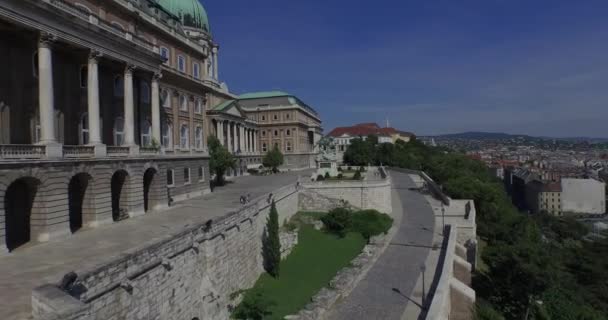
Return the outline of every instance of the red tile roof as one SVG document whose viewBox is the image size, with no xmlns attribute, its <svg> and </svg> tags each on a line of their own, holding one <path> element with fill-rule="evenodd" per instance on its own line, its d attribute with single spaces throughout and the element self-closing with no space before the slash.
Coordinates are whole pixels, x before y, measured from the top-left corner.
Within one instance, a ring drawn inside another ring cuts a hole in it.
<svg viewBox="0 0 608 320">
<path fill-rule="evenodd" d="M 413 136 L 413 134 L 408 132 L 400 131 L 390 127 L 384 128 L 379 127 L 377 123 L 361 123 L 353 126 L 347 127 L 338 127 L 332 130 L 328 135 L 334 137 L 339 137 L 345 134 L 352 136 L 366 136 L 371 135 L 386 136 L 390 136 L 397 133 L 408 136 Z"/>
</svg>

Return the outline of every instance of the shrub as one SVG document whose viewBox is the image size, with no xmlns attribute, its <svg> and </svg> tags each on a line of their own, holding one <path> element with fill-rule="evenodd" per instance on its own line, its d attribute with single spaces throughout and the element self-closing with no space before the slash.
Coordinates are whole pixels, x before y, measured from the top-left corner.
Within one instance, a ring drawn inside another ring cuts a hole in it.
<svg viewBox="0 0 608 320">
<path fill-rule="evenodd" d="M 259 174 L 259 171 L 256 169 L 248 169 L 247 172 L 251 175 L 255 175 Z"/>
<path fill-rule="evenodd" d="M 341 173 L 339 174 L 338 174 L 337 178 L 340 179 L 344 178 L 343 177 L 343 174 Z"/>
<path fill-rule="evenodd" d="M 359 169 L 360 172 L 366 172 L 366 168 L 363 166 L 362 165 Z"/>
<path fill-rule="evenodd" d="M 394 220 L 389 216 L 372 209 L 373 210 L 363 210 L 356 212 L 352 214 L 352 230 L 360 233 L 368 240 L 372 237 L 382 234 L 386 234 L 392 225 Z"/>
<path fill-rule="evenodd" d="M 340 173 L 341 172 L 343 171 L 341 167 L 337 167 L 339 168 L 337 169 Z"/>
<path fill-rule="evenodd" d="M 323 175 L 318 175 L 316 180 L 318 181 L 322 181 L 325 180 L 325 179 Z"/>
<path fill-rule="evenodd" d="M 348 171 L 351 171 L 352 169 L 349 165 L 347 168 Z"/>
<path fill-rule="evenodd" d="M 329 172 L 326 172 L 324 176 L 325 179 L 329 179 L 330 177 L 330 176 Z"/>
<path fill-rule="evenodd" d="M 325 226 L 327 230 L 340 236 L 341 237 L 345 237 L 346 233 L 350 228 L 352 224 L 352 215 L 351 211 L 345 208 L 335 208 L 321 218 L 321 220 Z"/>
<path fill-rule="evenodd" d="M 233 313 L 233 317 L 236 319 L 257 320 L 261 320 L 272 314 L 269 310 L 274 303 L 270 301 L 265 298 L 259 293 L 254 293 L 256 294 L 246 295 L 244 299 L 238 306 Z"/>
<path fill-rule="evenodd" d="M 353 180 L 361 180 L 361 173 L 360 171 L 356 171 L 353 177 Z"/>
</svg>

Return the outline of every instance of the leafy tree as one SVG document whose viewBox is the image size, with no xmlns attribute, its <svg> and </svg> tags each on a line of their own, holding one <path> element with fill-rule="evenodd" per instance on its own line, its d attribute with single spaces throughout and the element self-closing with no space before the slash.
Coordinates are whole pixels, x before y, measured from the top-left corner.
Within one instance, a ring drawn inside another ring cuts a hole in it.
<svg viewBox="0 0 608 320">
<path fill-rule="evenodd" d="M 262 320 L 273 313 L 268 310 L 275 304 L 265 298 L 259 293 L 254 293 L 245 295 L 244 299 L 238 306 L 234 311 L 233 316 L 235 319 L 250 320 Z"/>
<path fill-rule="evenodd" d="M 236 166 L 236 161 L 234 157 L 228 150 L 228 149 L 221 145 L 220 141 L 214 136 L 208 136 L 208 143 L 210 154 L 210 159 L 209 164 L 211 172 L 215 173 L 216 177 L 216 185 L 223 185 L 225 181 L 224 180 L 224 176 L 227 170 L 231 168 L 234 169 Z"/>
<path fill-rule="evenodd" d="M 281 246 L 279 236 L 279 223 L 278 214 L 274 200 L 273 199 L 270 211 L 267 221 L 263 243 L 264 263 L 266 271 L 272 276 L 276 278 L 279 277 L 281 254 Z"/>
<path fill-rule="evenodd" d="M 374 161 L 374 146 L 368 140 L 364 140 L 360 138 L 351 139 L 351 143 L 345 152 L 343 156 L 344 162 L 350 165 L 355 165 L 357 166 L 362 165 L 366 165 Z"/>
<path fill-rule="evenodd" d="M 364 210 L 358 211 L 352 214 L 352 230 L 360 233 L 368 240 L 372 237 L 382 234 L 386 234 L 392 225 L 394 220 L 389 216 L 372 209 L 373 210 Z"/>
<path fill-rule="evenodd" d="M 263 160 L 263 164 L 265 167 L 272 168 L 273 172 L 278 172 L 278 167 L 281 166 L 284 162 L 284 157 L 283 155 L 276 145 L 275 145 L 272 150 L 267 153 L 264 157 Z"/>
<path fill-rule="evenodd" d="M 354 175 L 353 176 L 353 180 L 361 180 L 361 173 L 360 171 L 356 171 Z"/>
<path fill-rule="evenodd" d="M 344 237 L 352 224 L 352 214 L 350 210 L 346 208 L 341 207 L 330 210 L 330 212 L 320 218 L 327 230 L 340 236 L 340 237 Z"/>
</svg>

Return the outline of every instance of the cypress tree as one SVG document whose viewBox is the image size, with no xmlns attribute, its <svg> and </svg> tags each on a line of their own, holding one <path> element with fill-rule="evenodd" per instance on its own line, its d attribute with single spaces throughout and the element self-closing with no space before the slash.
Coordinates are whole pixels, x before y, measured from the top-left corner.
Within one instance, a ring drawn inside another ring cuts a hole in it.
<svg viewBox="0 0 608 320">
<path fill-rule="evenodd" d="M 278 214 L 274 200 L 273 199 L 271 206 L 270 212 L 267 220 L 265 236 L 263 245 L 264 249 L 264 263 L 266 271 L 272 276 L 276 278 L 279 276 L 279 270 L 281 258 L 279 232 L 279 223 Z"/>
</svg>

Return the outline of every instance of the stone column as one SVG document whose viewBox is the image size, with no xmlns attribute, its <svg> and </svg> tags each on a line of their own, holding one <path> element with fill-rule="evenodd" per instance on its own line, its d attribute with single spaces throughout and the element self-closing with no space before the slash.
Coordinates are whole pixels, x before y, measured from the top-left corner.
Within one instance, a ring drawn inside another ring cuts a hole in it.
<svg viewBox="0 0 608 320">
<path fill-rule="evenodd" d="M 218 121 L 218 133 L 217 137 L 220 141 L 220 143 L 223 147 L 224 145 L 224 130 L 223 121 L 219 120 Z"/>
<path fill-rule="evenodd" d="M 160 108 L 160 94 L 159 81 L 162 77 L 162 74 L 160 72 L 156 72 L 152 78 L 151 89 L 151 109 L 152 131 L 152 137 L 156 142 L 160 144 L 161 138 L 161 131 Z"/>
<path fill-rule="evenodd" d="M 213 69 L 213 75 L 215 80 L 219 80 L 218 61 L 218 47 L 214 47 L 212 50 L 213 58 L 213 64 L 214 62 Z"/>
<path fill-rule="evenodd" d="M 237 148 L 236 145 L 236 123 L 232 123 L 231 127 L 232 131 L 232 152 L 236 152 Z"/>
<path fill-rule="evenodd" d="M 55 134 L 54 86 L 53 79 L 52 48 L 51 50 L 52 43 L 56 40 L 55 36 L 45 33 L 40 35 L 38 46 L 38 59 L 39 111 L 41 134 L 39 143 L 46 146 L 46 155 L 49 157 L 62 157 L 62 150 L 61 145 L 57 142 Z"/>
<path fill-rule="evenodd" d="M 258 131 L 256 130 L 254 130 L 253 134 L 253 138 L 254 152 L 258 152 L 258 139 L 257 141 Z"/>
<path fill-rule="evenodd" d="M 88 123 L 89 127 L 89 145 L 94 146 L 95 157 L 102 157 L 106 155 L 106 148 L 102 141 L 101 135 L 100 114 L 99 80 L 99 75 L 98 62 L 102 55 L 98 52 L 92 50 L 89 55 L 87 69 L 88 73 L 87 78 Z"/>
<path fill-rule="evenodd" d="M 124 145 L 127 146 L 132 147 L 136 146 L 135 142 L 134 127 L 134 103 L 133 80 L 133 71 L 135 67 L 131 65 L 127 65 L 124 72 L 124 138 Z"/>
</svg>

